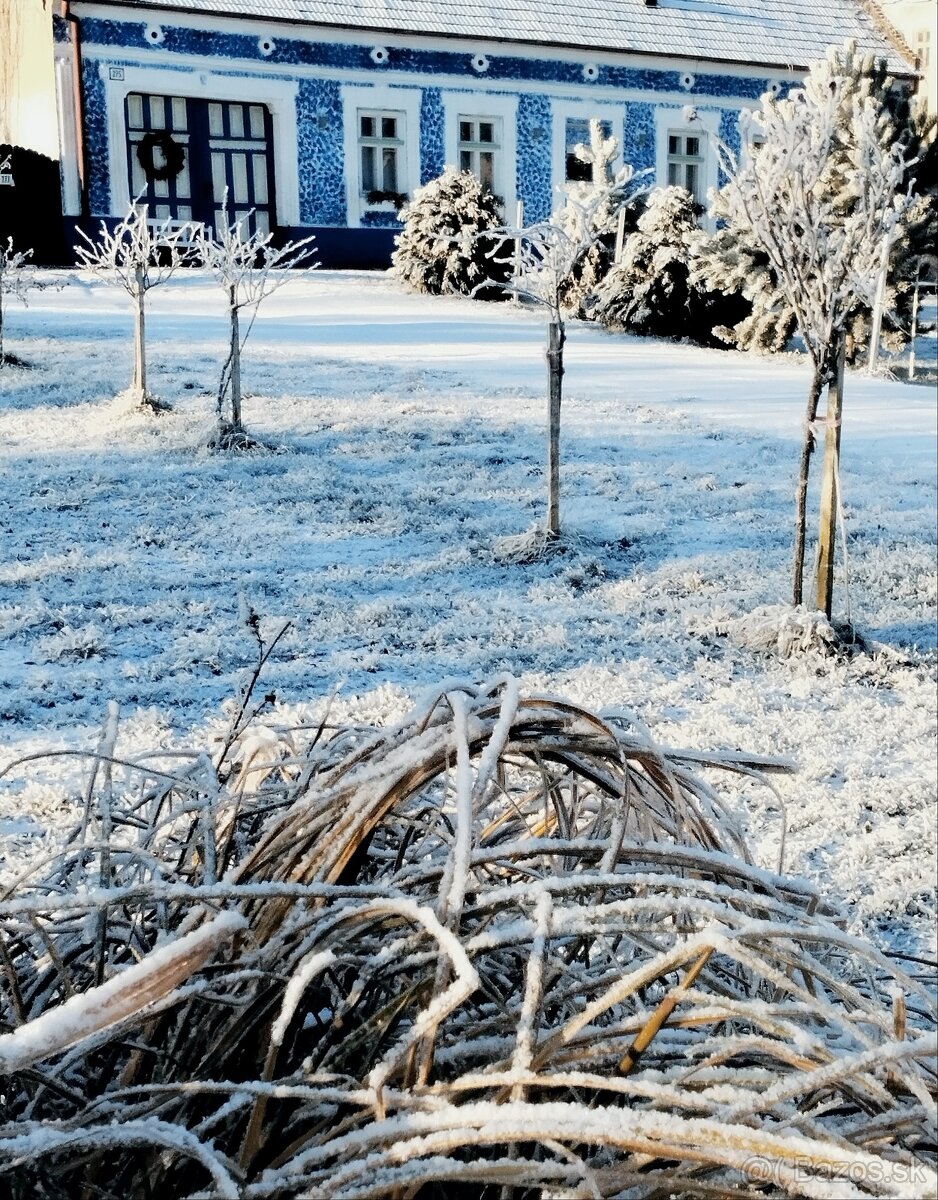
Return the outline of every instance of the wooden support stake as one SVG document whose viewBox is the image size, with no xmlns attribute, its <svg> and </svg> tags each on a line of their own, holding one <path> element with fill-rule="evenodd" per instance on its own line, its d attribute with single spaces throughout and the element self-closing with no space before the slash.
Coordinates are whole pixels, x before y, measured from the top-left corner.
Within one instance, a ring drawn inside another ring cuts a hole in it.
<svg viewBox="0 0 938 1200">
<path fill-rule="evenodd" d="M 827 397 L 827 415 L 825 433 L 825 451 L 820 504 L 820 523 L 817 566 L 817 608 L 831 618 L 832 612 L 834 562 L 838 502 L 839 467 L 843 397 L 845 341 L 841 335 L 836 357 L 835 376 L 828 384 Z"/>
<path fill-rule="evenodd" d="M 626 212 L 624 204 L 619 210 L 617 223 L 614 254 L 614 264 L 620 263 L 622 257 L 624 246 L 624 236 Z"/>
<path fill-rule="evenodd" d="M 547 355 L 548 365 L 549 399 L 548 482 L 548 502 L 547 537 L 558 537 L 560 532 L 560 490 L 559 463 L 560 421 L 562 390 L 564 330 L 561 321 L 552 320 L 549 325 L 549 335 Z"/>
</svg>

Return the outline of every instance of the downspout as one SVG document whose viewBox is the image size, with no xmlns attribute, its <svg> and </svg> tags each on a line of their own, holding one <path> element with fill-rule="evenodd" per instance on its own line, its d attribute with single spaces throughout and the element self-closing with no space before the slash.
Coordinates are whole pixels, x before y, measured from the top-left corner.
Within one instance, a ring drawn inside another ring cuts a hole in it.
<svg viewBox="0 0 938 1200">
<path fill-rule="evenodd" d="M 72 51 L 72 81 L 75 116 L 75 133 L 77 165 L 79 180 L 79 193 L 80 215 L 84 220 L 90 216 L 85 131 L 85 114 L 80 19 L 71 12 L 70 0 L 62 0 L 62 16 L 70 24 L 70 39 Z"/>
</svg>

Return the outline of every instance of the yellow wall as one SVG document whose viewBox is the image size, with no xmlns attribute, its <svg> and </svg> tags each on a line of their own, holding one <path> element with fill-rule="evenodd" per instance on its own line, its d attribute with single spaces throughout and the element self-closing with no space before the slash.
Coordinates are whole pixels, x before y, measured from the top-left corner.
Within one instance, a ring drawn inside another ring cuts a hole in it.
<svg viewBox="0 0 938 1200">
<path fill-rule="evenodd" d="M 51 21 L 52 0 L 0 0 L 0 141 L 38 151 L 54 159 L 59 158 Z"/>
<path fill-rule="evenodd" d="M 920 66 L 923 76 L 919 91 L 925 98 L 929 111 L 936 112 L 938 104 L 938 0 L 879 0 L 879 8 L 886 18 L 902 36 L 912 53 L 922 59 Z"/>
</svg>

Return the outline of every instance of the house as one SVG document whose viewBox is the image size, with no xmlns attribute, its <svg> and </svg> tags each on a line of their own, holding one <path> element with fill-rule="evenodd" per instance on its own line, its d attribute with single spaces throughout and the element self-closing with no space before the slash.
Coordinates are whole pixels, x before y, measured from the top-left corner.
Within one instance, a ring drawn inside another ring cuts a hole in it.
<svg viewBox="0 0 938 1200">
<path fill-rule="evenodd" d="M 808 63 L 849 38 L 888 60 L 891 71 L 911 78 L 912 65 L 858 0 L 549 0 L 270 0 L 55 0 L 54 47 L 63 208 L 67 221 L 87 223 L 123 214 L 134 196 L 144 195 L 154 215 L 217 224 L 226 195 L 230 218 L 254 210 L 253 223 L 287 237 L 315 233 L 323 265 L 372 266 L 388 264 L 401 201 L 451 162 L 474 171 L 494 189 L 512 220 L 520 199 L 527 222 L 545 218 L 557 204 L 558 190 L 585 170 L 572 148 L 587 137 L 589 119 L 598 118 L 620 141 L 622 159 L 664 181 L 682 183 L 702 199 L 717 180 L 717 162 L 708 135 L 736 141 L 738 114 L 767 91 L 779 92 L 801 78 Z"/>
<path fill-rule="evenodd" d="M 914 56 L 916 65 L 921 75 L 920 93 L 924 98 L 929 112 L 938 113 L 938 58 L 935 41 L 938 36 L 938 0 L 878 0 L 880 10 L 888 21 L 904 39 Z"/>
</svg>

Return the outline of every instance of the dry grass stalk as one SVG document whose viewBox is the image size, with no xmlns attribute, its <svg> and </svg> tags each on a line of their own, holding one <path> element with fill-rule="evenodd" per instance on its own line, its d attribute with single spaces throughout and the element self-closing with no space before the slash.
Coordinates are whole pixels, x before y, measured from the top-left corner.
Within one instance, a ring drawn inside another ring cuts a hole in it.
<svg viewBox="0 0 938 1200">
<path fill-rule="evenodd" d="M 13 1197 L 107 1196 L 378 1197 L 846 1195 L 925 1196 L 934 1185 L 936 1039 L 931 988 L 849 934 L 810 885 L 754 866 L 728 804 L 700 772 L 721 769 L 760 777 L 785 765 L 752 757 L 665 752 L 628 723 L 551 698 L 520 699 L 513 680 L 435 693 L 392 730 L 259 730 L 243 697 L 237 734 L 212 761 L 196 753 L 183 767 L 99 755 L 95 788 L 109 788 L 108 804 L 89 804 L 88 828 L 41 877 L 25 880 L 0 903 L 0 1049 L 40 1022 L 94 1001 L 98 969 L 126 1001 L 136 970 L 153 986 L 120 1009 L 118 1025 L 89 1021 L 82 1036 L 44 1042 L 45 1053 L 7 1062 L 4 1084 L 10 1123 L 0 1127 L 0 1178 Z M 99 852 L 102 820 L 112 825 L 106 859 Z"/>
</svg>

